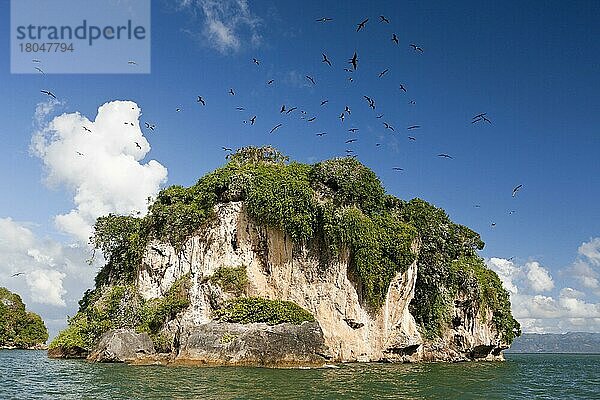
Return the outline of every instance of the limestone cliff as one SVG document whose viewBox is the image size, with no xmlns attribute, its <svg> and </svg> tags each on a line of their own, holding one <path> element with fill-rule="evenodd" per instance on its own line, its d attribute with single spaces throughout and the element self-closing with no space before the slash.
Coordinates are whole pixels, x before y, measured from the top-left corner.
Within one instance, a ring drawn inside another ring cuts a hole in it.
<svg viewBox="0 0 600 400">
<path fill-rule="evenodd" d="M 50 346 L 55 357 L 76 348 L 91 352 L 92 360 L 146 363 L 289 366 L 320 365 L 326 362 L 370 361 L 414 362 L 419 361 L 456 361 L 503 358 L 501 353 L 519 333 L 519 325 L 511 316 L 508 295 L 495 274 L 486 268 L 475 250 L 484 248 L 478 234 L 463 226 L 452 223 L 443 211 L 417 198 L 407 203 L 387 194 L 372 171 L 353 159 L 335 159 L 312 165 L 289 163 L 274 148 L 240 149 L 224 167 L 202 178 L 192 188 L 172 187 L 161 192 L 145 218 L 109 216 L 98 219 L 93 244 L 106 255 L 107 263 L 96 279 L 96 288 L 85 293 L 79 312 Z"/>
<path fill-rule="evenodd" d="M 313 249 L 295 246 L 291 238 L 280 230 L 257 225 L 247 216 L 242 201 L 217 205 L 216 220 L 187 241 L 179 253 L 168 243 L 152 242 L 148 245 L 137 280 L 140 293 L 146 299 L 164 296 L 174 282 L 189 274 L 192 284 L 190 292 L 191 305 L 170 324 L 169 329 L 184 337 L 195 328 L 211 322 L 214 308 L 228 298 L 227 294 L 209 280 L 219 267 L 245 265 L 249 280 L 247 295 L 291 301 L 312 312 L 321 327 L 327 356 L 336 361 L 377 361 L 462 360 L 498 356 L 503 346 L 494 328 L 465 305 L 465 299 L 457 298 L 453 318 L 460 321 L 452 329 L 448 329 L 441 340 L 430 342 L 423 339 L 409 310 L 409 304 L 413 297 L 417 270 L 416 260 L 402 273 L 398 273 L 391 282 L 383 307 L 375 312 L 361 305 L 359 294 L 349 275 L 349 257 L 347 251 L 335 262 L 324 266 Z M 182 357 L 193 360 L 188 351 Z M 415 242 L 414 251 L 419 250 Z"/>
</svg>

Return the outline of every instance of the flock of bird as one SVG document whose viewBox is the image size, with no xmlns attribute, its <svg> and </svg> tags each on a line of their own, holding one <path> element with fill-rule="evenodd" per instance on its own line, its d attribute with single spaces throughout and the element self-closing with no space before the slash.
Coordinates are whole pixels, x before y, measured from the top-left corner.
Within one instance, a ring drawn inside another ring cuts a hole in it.
<svg viewBox="0 0 600 400">
<path fill-rule="evenodd" d="M 348 58 L 343 70 L 348 74 L 348 81 L 354 82 L 354 72 L 359 69 L 360 59 L 358 52 L 354 51 Z M 317 119 L 316 115 L 309 116 L 306 111 L 300 110 L 295 106 L 283 104 L 279 110 L 280 114 L 288 115 L 297 111 L 301 114 L 301 118 L 310 123 Z M 493 124 L 487 112 L 481 112 L 474 115 L 471 120 L 471 124 Z M 352 112 L 349 106 L 345 104 L 344 109 L 340 111 L 338 118 L 341 124 L 351 116 Z M 384 114 L 376 114 L 375 118 L 380 121 L 382 127 L 391 132 L 396 132 L 395 128 L 387 121 L 382 120 Z M 356 33 L 362 34 L 371 18 L 366 18 L 356 24 Z M 367 95 L 363 95 L 364 100 L 369 108 L 375 111 L 377 107 L 375 99 Z M 321 63 L 333 68 L 335 62 L 323 51 L 321 57 Z M 208 103 L 206 96 L 198 94 L 195 101 L 199 107 L 206 107 Z M 424 49 L 419 45 L 411 42 L 408 46 L 415 54 L 424 54 Z M 315 76 L 306 74 L 304 79 L 312 86 L 317 86 L 317 80 Z M 322 17 L 314 20 L 318 23 L 325 24 L 333 23 L 334 19 L 330 17 Z M 243 120 L 243 124 L 255 125 L 258 115 L 252 115 L 248 118 Z M 273 125 L 268 134 L 275 134 L 284 124 L 280 122 Z M 143 126 L 150 131 L 155 131 L 157 124 L 147 121 Z M 395 45 L 399 45 L 400 41 L 396 33 L 391 33 L 390 41 Z M 390 19 L 381 14 L 377 20 L 382 24 L 390 24 Z M 41 90 L 41 93 L 52 98 L 57 99 L 56 95 L 51 90 Z M 351 148 L 346 148 L 345 157 L 358 157 Z M 390 69 L 386 67 L 378 74 L 378 78 L 383 78 L 389 73 Z M 451 154 L 439 153 L 437 157 L 450 160 L 454 158 Z M 421 125 L 415 124 L 407 127 L 406 131 L 412 131 L 420 129 Z M 260 69 L 261 61 L 257 58 L 252 58 L 250 62 Z M 350 145 L 356 142 L 356 137 L 344 140 L 344 145 Z M 519 184 L 511 191 L 514 198 L 523 185 Z M 404 93 L 408 92 L 407 88 L 404 83 L 400 83 L 398 89 Z M 328 107 L 329 99 L 323 99 L 320 103 L 321 108 Z M 229 96 L 236 96 L 235 88 L 230 88 L 227 92 Z M 355 127 L 350 127 L 346 130 L 353 134 L 360 130 Z M 223 151 L 232 153 L 233 147 L 222 146 Z M 275 79 L 267 79 L 266 86 L 275 84 Z M 323 137 L 328 132 L 316 132 L 316 137 Z M 402 172 L 404 168 L 395 166 L 391 170 Z M 88 127 L 83 126 L 82 129 L 87 133 L 93 133 Z M 235 110 L 243 112 L 246 108 L 237 106 Z M 408 136 L 408 140 L 417 141 L 416 136 Z M 182 106 L 175 108 L 175 112 L 182 112 Z M 138 142 L 133 142 L 137 148 L 142 149 Z M 416 104 L 414 100 L 409 100 L 410 105 Z M 497 223 L 491 222 L 491 228 L 495 227 Z M 135 61 L 130 61 L 129 64 L 136 65 Z M 125 124 L 135 125 L 131 122 L 126 121 Z M 81 152 L 77 151 L 77 155 L 84 156 Z M 376 146 L 381 146 L 381 143 L 376 143 Z M 511 209 L 511 216 L 515 211 Z M 39 59 L 33 62 L 39 63 Z M 479 204 L 474 207 L 480 208 Z"/>
</svg>

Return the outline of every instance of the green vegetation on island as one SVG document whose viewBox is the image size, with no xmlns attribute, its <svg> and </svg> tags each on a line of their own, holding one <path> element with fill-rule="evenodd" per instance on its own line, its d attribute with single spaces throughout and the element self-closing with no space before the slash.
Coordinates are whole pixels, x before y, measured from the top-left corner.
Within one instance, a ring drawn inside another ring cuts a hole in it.
<svg viewBox="0 0 600 400">
<path fill-rule="evenodd" d="M 239 298 L 228 301 L 225 306 L 215 311 L 215 315 L 216 319 L 226 322 L 231 322 L 244 324 L 253 323 L 265 323 L 268 325 L 275 325 L 283 323 L 300 324 L 306 321 L 311 322 L 315 320 L 313 315 L 293 302 L 277 300 L 272 300 L 255 297 Z"/>
<path fill-rule="evenodd" d="M 492 313 L 492 322 L 507 344 L 520 334 L 519 323 L 512 317 L 508 293 L 503 289 L 496 274 L 487 268 L 476 252 L 485 246 L 477 233 L 464 226 L 453 223 L 444 211 L 420 199 L 404 201 L 386 193 L 377 176 L 368 168 L 353 158 L 337 158 L 310 165 L 293 162 L 272 147 L 247 147 L 229 155 L 227 164 L 201 178 L 192 187 L 172 186 L 161 191 L 144 218 L 110 215 L 98 218 L 92 240 L 95 248 L 102 251 L 107 262 L 96 278 L 96 288 L 86 293 L 80 304 L 80 311 L 50 347 L 80 342 L 88 349 L 109 328 L 129 326 L 157 335 L 168 319 L 188 306 L 180 290 L 170 291 L 164 298 L 143 302 L 135 289 L 135 280 L 146 245 L 154 239 L 168 242 L 180 251 L 188 238 L 215 218 L 215 205 L 242 200 L 250 217 L 258 224 L 283 230 L 298 244 L 317 249 L 325 265 L 349 255 L 349 276 L 353 279 L 364 306 L 375 312 L 383 305 L 392 278 L 399 272 L 404 272 L 416 259 L 418 271 L 415 293 L 410 308 L 424 336 L 435 339 L 450 322 L 450 307 L 460 292 L 479 300 L 480 310 L 485 318 L 487 307 Z M 240 299 L 230 301 L 215 313 L 221 320 L 258 322 L 248 316 L 248 310 L 260 310 L 261 322 L 309 320 L 313 317 L 304 310 L 271 301 L 242 297 L 247 280 L 244 267 L 221 267 L 211 279 L 226 291 L 236 294 Z"/>
<path fill-rule="evenodd" d="M 21 297 L 17 294 L 11 292 L 4 287 L 0 287 L 0 347 L 28 348 L 39 347 L 44 345 L 48 338 L 48 332 L 40 316 L 32 312 L 27 311 Z"/>
</svg>

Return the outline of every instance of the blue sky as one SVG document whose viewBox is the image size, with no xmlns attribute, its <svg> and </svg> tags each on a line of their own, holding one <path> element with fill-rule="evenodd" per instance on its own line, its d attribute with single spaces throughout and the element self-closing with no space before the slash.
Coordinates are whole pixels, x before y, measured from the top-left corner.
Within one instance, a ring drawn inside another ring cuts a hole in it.
<svg viewBox="0 0 600 400">
<path fill-rule="evenodd" d="M 152 73 L 148 75 L 11 75 L 9 56 L 9 1 L 0 1 L 0 53 L 7 55 L 0 60 L 0 171 L 0 216 L 31 231 L 37 242 L 63 245 L 62 257 L 78 245 L 72 235 L 56 226 L 55 217 L 73 210 L 79 181 L 68 178 L 50 186 L 45 180 L 50 165 L 29 150 L 36 131 L 34 113 L 47 99 L 38 91 L 50 88 L 61 101 L 46 118 L 78 112 L 93 122 L 101 105 L 116 100 L 134 101 L 141 110 L 140 123 L 156 123 L 156 131 L 141 130 L 152 149 L 138 162 L 158 161 L 168 172 L 167 184 L 189 184 L 224 162 L 222 147 L 273 144 L 296 161 L 311 162 L 342 155 L 348 147 L 380 176 L 389 193 L 404 199 L 421 197 L 446 210 L 453 220 L 479 231 L 487 246 L 481 254 L 509 285 L 514 283 L 523 308 L 516 311 L 530 320 L 524 326 L 531 331 L 600 330 L 600 288 L 593 286 L 600 273 L 600 205 L 600 131 L 600 3 L 593 1 L 472 2 L 462 1 L 345 2 L 342 9 L 338 2 L 223 1 L 191 0 L 180 2 L 152 1 Z M 28 257 L 0 257 L 1 284 L 23 290 L 24 299 L 59 326 L 91 281 L 93 271 L 74 273 L 78 278 L 69 284 L 74 269 L 61 267 L 64 304 L 45 304 L 28 292 L 36 284 L 8 281 L 15 263 Z M 575 299 L 591 319 L 574 321 L 580 309 L 569 308 L 569 299 Z M 354 73 L 343 71 L 355 50 L 360 60 Z M 493 124 L 470 124 L 473 116 L 485 111 Z M 210 35 L 209 27 L 229 27 L 223 36 Z M 347 104 L 353 112 L 343 123 L 337 118 Z M 281 115 L 280 105 L 299 107 L 293 114 Z M 362 95 L 376 99 L 376 111 L 371 110 Z M 301 118 L 300 109 L 317 118 L 313 123 Z M 356 24 L 369 17 L 364 30 L 356 33 Z M 198 94 L 208 102 L 204 108 L 195 103 Z M 424 48 L 422 54 L 410 49 L 411 42 Z M 251 126 L 242 122 L 256 114 L 256 124 Z M 335 20 L 318 24 L 315 19 L 326 16 Z M 279 122 L 284 125 L 272 135 L 268 131 Z M 320 62 L 325 52 L 334 66 Z M 539 308 L 526 308 L 525 303 L 540 302 Z M 523 185 L 516 197 L 511 196 L 513 187 Z M 437 157 L 438 153 L 452 154 L 453 160 Z M 393 125 L 394 132 L 384 129 L 383 121 Z M 378 15 L 385 15 L 391 23 L 381 23 Z M 316 85 L 310 84 L 304 75 L 315 77 Z M 391 41 L 392 32 L 398 36 L 398 46 Z M 344 142 L 352 137 L 359 140 L 348 146 Z M 421 125 L 420 129 L 408 131 L 410 125 Z M 347 128 L 360 128 L 354 135 Z"/>
</svg>

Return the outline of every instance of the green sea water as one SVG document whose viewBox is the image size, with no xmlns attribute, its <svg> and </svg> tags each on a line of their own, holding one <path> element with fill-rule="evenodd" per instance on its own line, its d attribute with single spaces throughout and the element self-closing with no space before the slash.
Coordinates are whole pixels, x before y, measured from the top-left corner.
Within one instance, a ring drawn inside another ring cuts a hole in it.
<svg viewBox="0 0 600 400">
<path fill-rule="evenodd" d="M 0 350 L 0 399 L 183 399 L 187 400 L 196 399 L 600 399 L 600 355 L 508 354 L 506 362 L 489 363 L 485 362 L 448 364 L 440 363 L 414 364 L 346 364 L 337 369 L 294 370 L 228 367 L 222 368 L 131 366 L 119 364 L 93 364 L 77 360 L 49 360 L 43 351 Z"/>
</svg>

